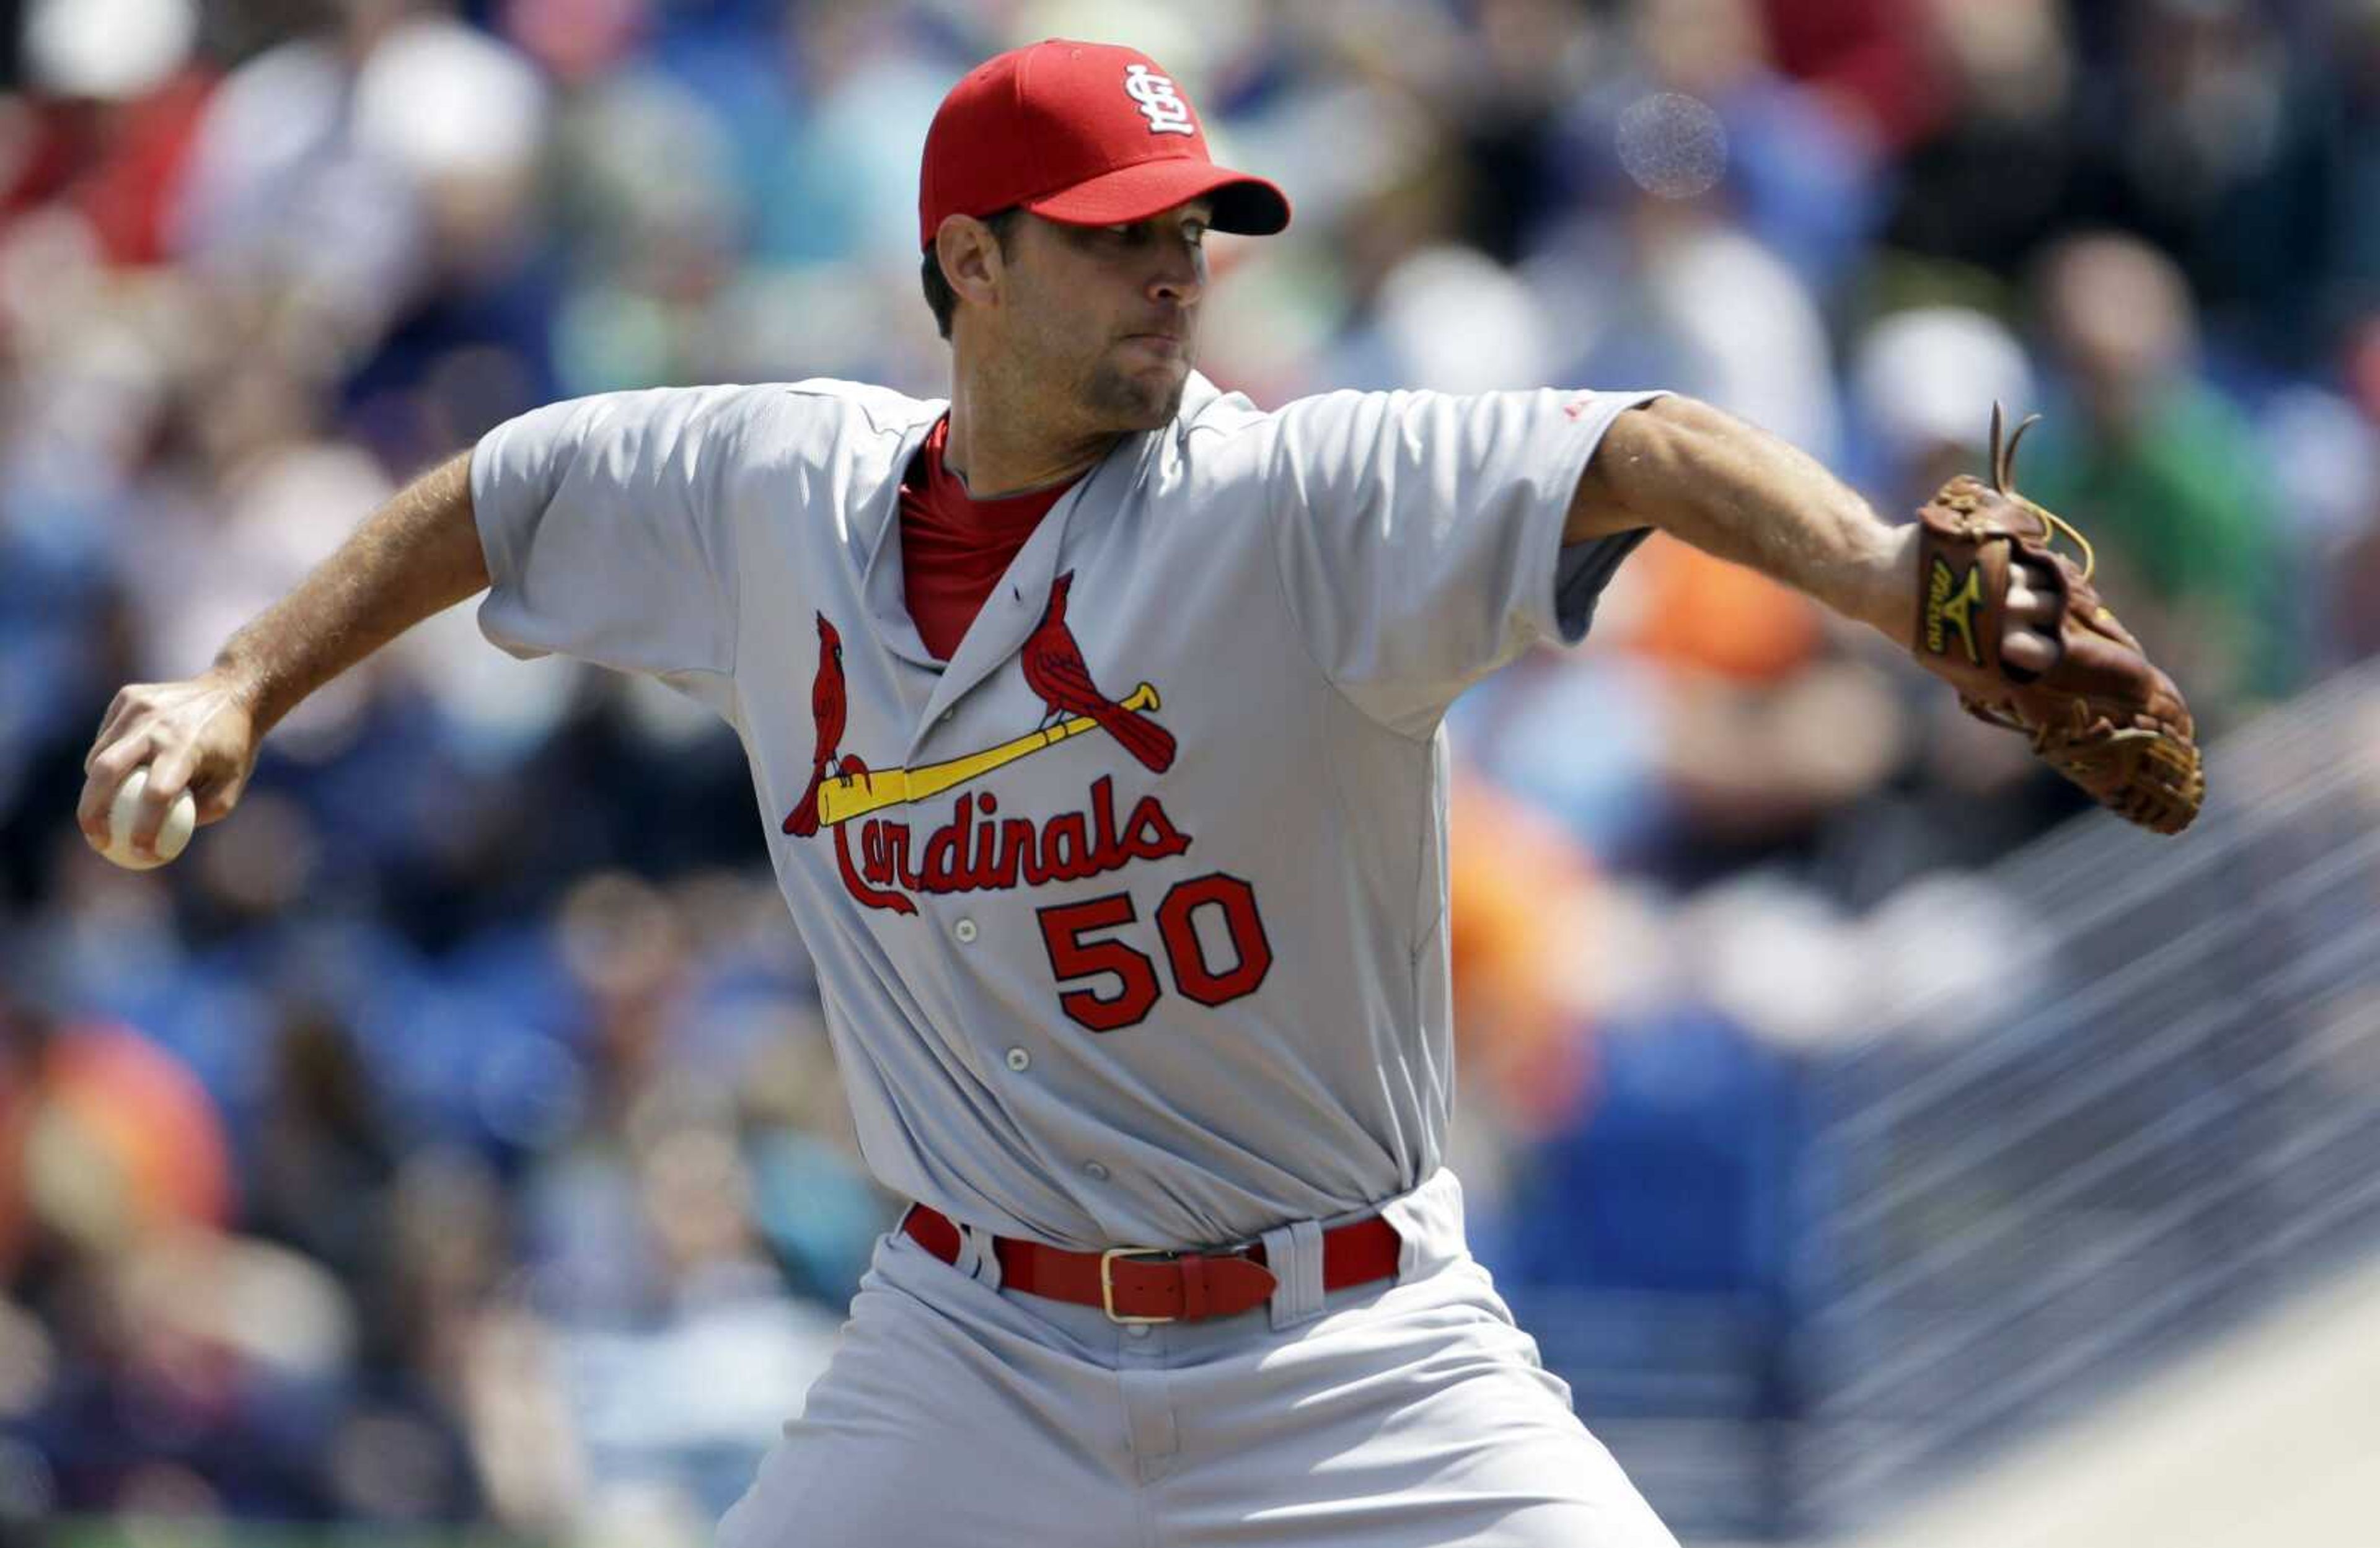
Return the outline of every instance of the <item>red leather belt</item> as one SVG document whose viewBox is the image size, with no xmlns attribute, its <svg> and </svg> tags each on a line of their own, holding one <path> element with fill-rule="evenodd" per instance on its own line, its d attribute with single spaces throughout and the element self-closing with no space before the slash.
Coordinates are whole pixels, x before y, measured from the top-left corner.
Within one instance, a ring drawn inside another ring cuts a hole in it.
<svg viewBox="0 0 2380 1548">
<path fill-rule="evenodd" d="M 1101 1309 L 1116 1324 L 1165 1323 L 1232 1315 L 1263 1306 L 1278 1285 L 1262 1246 L 1190 1252 L 1157 1249 L 1114 1248 L 1102 1252 L 1075 1252 L 1014 1239 L 994 1238 L 1004 1288 Z M 1323 1288 L 1327 1292 L 1394 1276 L 1402 1239 L 1384 1218 L 1376 1215 L 1327 1230 L 1323 1236 Z M 902 1231 L 947 1264 L 956 1264 L 962 1244 L 961 1229 L 946 1216 L 924 1204 L 914 1204 L 903 1219 Z"/>
</svg>

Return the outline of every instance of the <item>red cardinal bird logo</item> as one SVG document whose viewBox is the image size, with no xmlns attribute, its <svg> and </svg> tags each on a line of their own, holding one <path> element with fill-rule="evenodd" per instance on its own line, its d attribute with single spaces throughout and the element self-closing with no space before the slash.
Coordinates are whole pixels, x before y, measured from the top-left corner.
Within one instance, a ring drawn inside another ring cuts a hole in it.
<svg viewBox="0 0 2380 1548">
<path fill-rule="evenodd" d="M 801 799 L 783 821 L 782 832 L 803 837 L 814 835 L 820 828 L 818 803 L 820 785 L 838 760 L 837 751 L 846 725 L 847 704 L 840 635 L 821 612 L 816 617 L 820 647 L 810 698 L 817 733 L 810 779 Z"/>
<path fill-rule="evenodd" d="M 1055 579 L 1042 620 L 1021 647 L 1021 666 L 1027 686 L 1045 702 L 1045 719 L 1087 715 L 1151 772 L 1163 773 L 1176 757 L 1176 741 L 1170 732 L 1142 714 L 1114 702 L 1096 686 L 1065 620 L 1073 571 Z"/>
<path fill-rule="evenodd" d="M 914 916 L 918 895 L 1001 889 L 1076 879 L 1183 853 L 1192 843 L 1151 792 L 1120 813 L 1113 772 L 1096 778 L 1083 807 L 1035 817 L 1001 816 L 992 792 L 956 794 L 942 822 L 894 813 L 934 801 L 1002 768 L 1100 730 L 1149 769 L 1163 773 L 1177 756 L 1175 738 L 1144 713 L 1162 706 L 1156 685 L 1143 681 L 1120 703 L 1095 685 L 1065 620 L 1072 572 L 1055 581 L 1043 616 L 1019 650 L 1023 678 L 1046 706 L 1041 723 L 990 746 L 875 773 L 856 753 L 844 749 L 849 692 L 842 638 L 822 612 L 816 617 L 820 646 L 810 699 L 816 735 L 807 787 L 782 824 L 782 832 L 808 840 L 832 828 L 833 858 L 845 890 L 865 907 Z"/>
</svg>

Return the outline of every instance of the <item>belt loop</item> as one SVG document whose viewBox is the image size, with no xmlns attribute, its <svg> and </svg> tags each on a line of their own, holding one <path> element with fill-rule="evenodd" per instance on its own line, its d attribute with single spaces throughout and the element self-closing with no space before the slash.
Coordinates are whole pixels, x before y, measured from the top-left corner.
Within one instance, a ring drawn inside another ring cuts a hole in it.
<svg viewBox="0 0 2380 1548">
<path fill-rule="evenodd" d="M 1265 1232 L 1260 1239 L 1266 1251 L 1267 1264 L 1279 1283 L 1269 1301 L 1270 1324 L 1277 1332 L 1318 1319 L 1324 1310 L 1323 1266 L 1323 1228 L 1319 1221 L 1302 1220 Z"/>
<path fill-rule="evenodd" d="M 996 1291 L 1002 1288 L 1002 1274 L 996 1246 L 997 1239 L 993 1234 L 972 1226 L 962 1225 L 958 1228 L 961 1239 L 958 1256 L 953 1266 L 962 1273 Z"/>
<path fill-rule="evenodd" d="M 1444 1264 L 1467 1255 L 1463 1192 L 1456 1174 L 1443 1167 L 1410 1191 L 1386 1201 L 1378 1212 L 1399 1233 L 1401 1242 L 1398 1283 L 1409 1282 Z"/>
</svg>

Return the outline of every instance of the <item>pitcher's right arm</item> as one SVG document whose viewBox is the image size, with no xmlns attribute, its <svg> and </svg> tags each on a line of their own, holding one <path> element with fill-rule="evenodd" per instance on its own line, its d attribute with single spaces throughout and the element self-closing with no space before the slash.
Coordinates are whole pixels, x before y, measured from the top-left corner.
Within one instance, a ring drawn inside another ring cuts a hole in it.
<svg viewBox="0 0 2380 1548">
<path fill-rule="evenodd" d="M 490 587 L 490 576 L 473 514 L 469 453 L 461 454 L 419 476 L 369 518 L 293 591 L 233 635 L 206 672 L 181 682 L 129 684 L 115 694 L 86 760 L 86 783 L 78 809 L 79 824 L 95 849 L 106 843 L 110 808 L 122 781 L 143 764 L 152 770 L 130 837 L 135 852 L 151 856 L 165 813 L 184 789 L 193 793 L 200 825 L 219 820 L 236 806 L 268 732 L 310 694 L 422 620 Z"/>
</svg>

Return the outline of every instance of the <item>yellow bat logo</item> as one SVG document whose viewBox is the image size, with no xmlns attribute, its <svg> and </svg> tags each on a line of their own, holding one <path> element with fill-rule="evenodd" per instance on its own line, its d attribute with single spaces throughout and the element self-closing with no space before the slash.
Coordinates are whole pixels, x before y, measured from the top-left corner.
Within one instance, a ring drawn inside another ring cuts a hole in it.
<svg viewBox="0 0 2380 1548">
<path fill-rule="evenodd" d="M 882 808 L 923 800 L 970 781 L 1011 763 L 1096 728 L 1096 722 L 1086 716 L 1055 722 L 999 745 L 942 763 L 845 775 L 821 783 L 819 795 L 820 824 L 830 828 Z M 1144 711 L 1160 707 L 1159 690 L 1144 682 L 1120 704 L 1124 710 Z"/>
</svg>

